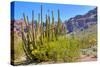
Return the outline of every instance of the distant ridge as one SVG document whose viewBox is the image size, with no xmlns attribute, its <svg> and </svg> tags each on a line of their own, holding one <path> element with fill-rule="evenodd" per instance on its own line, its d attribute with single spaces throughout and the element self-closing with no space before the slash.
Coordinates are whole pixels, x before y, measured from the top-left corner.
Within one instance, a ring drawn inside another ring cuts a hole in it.
<svg viewBox="0 0 100 67">
<path fill-rule="evenodd" d="M 86 14 L 82 15 L 76 15 L 76 16 L 71 18 L 68 20 L 64 22 L 67 27 L 68 33 L 72 32 L 76 30 L 80 30 L 87 29 L 90 25 L 94 25 L 97 24 L 97 7 L 95 8 L 94 9 L 87 12 Z"/>
</svg>

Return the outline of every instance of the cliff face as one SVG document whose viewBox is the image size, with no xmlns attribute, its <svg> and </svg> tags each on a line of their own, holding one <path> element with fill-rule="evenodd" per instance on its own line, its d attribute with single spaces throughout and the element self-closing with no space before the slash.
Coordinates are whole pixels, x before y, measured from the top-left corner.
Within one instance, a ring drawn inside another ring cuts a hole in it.
<svg viewBox="0 0 100 67">
<path fill-rule="evenodd" d="M 89 27 L 89 26 L 98 24 L 97 23 L 97 8 L 94 9 L 89 11 L 85 14 L 83 15 L 78 15 L 69 19 L 68 21 L 65 21 L 65 25 L 67 26 L 68 33 L 75 31 L 81 31 L 85 29 L 88 29 Z"/>
</svg>

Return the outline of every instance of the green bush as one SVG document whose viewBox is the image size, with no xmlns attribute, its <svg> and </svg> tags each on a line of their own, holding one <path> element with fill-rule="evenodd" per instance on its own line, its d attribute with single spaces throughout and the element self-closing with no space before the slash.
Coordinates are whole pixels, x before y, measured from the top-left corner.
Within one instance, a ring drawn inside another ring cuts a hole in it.
<svg viewBox="0 0 100 67">
<path fill-rule="evenodd" d="M 89 48 L 96 45 L 97 43 L 96 35 L 91 34 L 91 35 L 86 36 L 88 37 L 81 38 L 79 42 L 80 42 L 80 48 L 84 49 L 85 48 Z"/>
<path fill-rule="evenodd" d="M 36 58 L 40 61 L 47 61 L 62 62 L 71 62 L 76 61 L 79 56 L 80 49 L 79 48 L 78 40 L 76 39 L 71 39 L 67 38 L 59 37 L 59 40 L 55 41 L 57 40 L 48 42 L 44 41 L 46 42 L 41 46 L 39 46 L 38 49 L 33 50 L 32 53 L 34 56 Z M 38 46 L 38 44 L 36 45 Z"/>
</svg>

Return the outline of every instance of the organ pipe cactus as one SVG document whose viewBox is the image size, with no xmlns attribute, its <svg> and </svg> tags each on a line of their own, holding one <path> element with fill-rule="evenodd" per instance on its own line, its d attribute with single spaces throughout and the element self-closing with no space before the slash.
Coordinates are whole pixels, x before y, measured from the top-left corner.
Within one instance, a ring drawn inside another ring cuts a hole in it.
<svg viewBox="0 0 100 67">
<path fill-rule="evenodd" d="M 50 21 L 49 10 L 48 11 L 48 39 L 50 42 L 50 32 L 51 34 L 50 29 Z"/>
<path fill-rule="evenodd" d="M 44 31 L 43 33 L 43 27 L 42 16 L 42 4 L 41 6 L 41 32 L 40 30 L 41 34 L 41 35 L 40 39 L 42 45 L 43 43 L 43 35 Z"/>
<path fill-rule="evenodd" d="M 21 30 L 22 38 L 24 45 L 23 43 L 23 48 L 28 60 L 32 60 L 33 58 L 32 53 L 31 55 L 30 45 L 31 43 L 29 37 L 30 39 L 29 27 L 27 26 L 29 26 L 27 22 L 29 20 L 27 19 L 26 18 L 26 17 L 24 13 L 23 14 L 24 20 L 27 31 L 25 34 L 24 29 L 24 28 L 22 24 L 21 25 Z"/>
<path fill-rule="evenodd" d="M 42 18 L 42 4 L 41 7 L 41 14 L 38 14 L 38 21 L 36 21 L 36 25 L 34 27 L 35 22 L 34 24 L 34 11 L 32 11 L 32 22 L 31 26 L 29 22 L 28 15 L 26 18 L 25 14 L 23 14 L 24 18 L 24 21 L 26 29 L 27 30 L 25 34 L 24 30 L 24 26 L 22 25 L 21 24 L 22 30 L 21 28 L 22 32 L 21 30 L 22 34 L 22 38 L 23 42 L 24 43 L 23 48 L 28 59 L 30 60 L 37 59 L 36 55 L 39 54 L 41 57 L 43 55 L 47 56 L 46 55 L 48 54 L 44 53 L 48 50 L 42 49 L 46 51 L 43 51 L 43 53 L 40 52 L 42 51 L 40 51 L 41 49 L 46 47 L 48 49 L 50 48 L 44 45 L 46 42 L 48 46 L 49 44 L 49 42 L 51 42 L 52 45 L 53 42 L 50 41 L 52 41 L 54 41 L 55 37 L 58 41 L 58 38 L 60 34 L 61 33 L 62 33 L 60 17 L 60 12 L 58 9 L 58 21 L 56 26 L 54 23 L 54 14 L 52 10 L 52 19 L 51 17 L 52 22 L 51 20 L 52 23 L 50 23 L 50 19 L 49 10 L 48 11 L 48 16 L 46 13 L 46 29 L 45 26 L 43 23 Z M 40 22 L 40 26 L 39 28 L 39 24 Z M 30 48 L 31 46 L 32 48 L 33 49 Z M 41 22 L 40 20 L 41 18 Z M 40 28 L 40 32 L 39 30 Z M 39 35 L 40 33 L 40 37 Z M 40 53 L 42 54 L 40 55 L 40 54 Z M 46 40 L 48 41 L 45 41 Z"/>
<path fill-rule="evenodd" d="M 54 28 L 54 14 L 52 10 L 52 41 L 54 38 L 54 31 L 55 33 Z"/>
<path fill-rule="evenodd" d="M 35 32 L 34 21 L 34 11 L 32 11 L 32 35 L 33 39 L 32 44 L 35 49 L 36 47 L 36 43 Z"/>
<path fill-rule="evenodd" d="M 48 19 L 46 14 L 46 36 L 48 40 Z"/>
</svg>

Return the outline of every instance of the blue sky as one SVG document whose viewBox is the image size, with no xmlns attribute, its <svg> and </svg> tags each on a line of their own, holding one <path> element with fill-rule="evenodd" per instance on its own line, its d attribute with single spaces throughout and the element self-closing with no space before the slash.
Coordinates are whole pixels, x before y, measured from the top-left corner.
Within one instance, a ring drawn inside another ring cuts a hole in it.
<svg viewBox="0 0 100 67">
<path fill-rule="evenodd" d="M 57 11 L 59 8 L 60 12 L 60 17 L 62 21 L 68 20 L 68 19 L 77 15 L 82 15 L 86 13 L 90 10 L 95 8 L 95 6 L 91 6 L 81 5 L 77 5 L 63 4 L 58 4 L 44 3 L 30 2 L 14 2 L 14 18 L 15 20 L 19 20 L 19 19 L 23 18 L 23 11 L 27 17 L 28 15 L 30 22 L 32 18 L 32 10 L 34 10 L 34 18 L 36 21 L 38 17 L 38 13 L 40 13 L 40 8 L 42 4 L 43 8 L 43 21 L 45 21 L 46 14 L 48 14 L 48 8 L 50 12 L 49 14 L 51 18 L 52 17 L 51 14 L 52 9 L 54 12 L 54 17 L 56 22 L 58 17 Z M 13 18 L 12 16 L 11 18 Z"/>
</svg>

